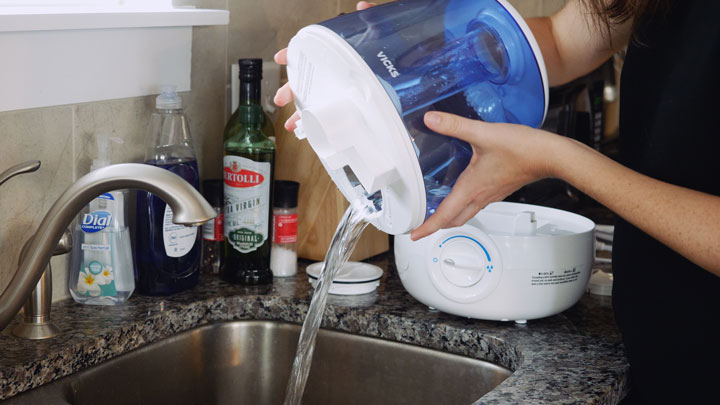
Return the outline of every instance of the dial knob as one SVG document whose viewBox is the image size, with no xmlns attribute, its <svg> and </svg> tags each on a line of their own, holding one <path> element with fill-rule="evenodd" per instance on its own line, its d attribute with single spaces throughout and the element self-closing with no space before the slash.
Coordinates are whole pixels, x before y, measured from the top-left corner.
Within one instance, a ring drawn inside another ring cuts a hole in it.
<svg viewBox="0 0 720 405">
<path fill-rule="evenodd" d="M 468 287 L 478 283 L 485 273 L 486 260 L 484 251 L 480 245 L 472 240 L 456 238 L 445 243 L 441 249 L 440 258 L 440 267 L 443 275 L 451 284 L 461 287 Z"/>
<path fill-rule="evenodd" d="M 498 285 L 502 272 L 502 261 L 498 250 L 491 238 L 479 229 L 474 229 L 470 232 L 464 231 L 470 227 L 466 225 L 465 229 L 457 228 L 440 233 L 429 253 L 428 274 L 433 285 L 445 298 L 458 303 L 467 303 L 478 302 L 490 294 Z"/>
</svg>

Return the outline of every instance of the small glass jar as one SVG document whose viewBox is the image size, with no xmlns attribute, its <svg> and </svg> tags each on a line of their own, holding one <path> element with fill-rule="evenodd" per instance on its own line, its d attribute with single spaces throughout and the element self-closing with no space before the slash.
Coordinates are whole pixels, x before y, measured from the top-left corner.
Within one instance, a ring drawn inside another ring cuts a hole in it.
<svg viewBox="0 0 720 405">
<path fill-rule="evenodd" d="M 270 265 L 274 277 L 283 277 L 292 276 L 297 273 L 297 226 L 298 222 L 297 207 L 299 183 L 293 181 L 275 180 L 274 185 L 273 224 L 273 230 Z"/>
<path fill-rule="evenodd" d="M 201 271 L 206 274 L 210 274 L 215 275 L 219 274 L 223 258 L 223 239 L 224 235 L 223 220 L 223 185 L 222 180 L 216 179 L 203 181 L 203 194 L 218 215 L 214 219 L 203 224 L 202 229 L 202 244 Z"/>
</svg>

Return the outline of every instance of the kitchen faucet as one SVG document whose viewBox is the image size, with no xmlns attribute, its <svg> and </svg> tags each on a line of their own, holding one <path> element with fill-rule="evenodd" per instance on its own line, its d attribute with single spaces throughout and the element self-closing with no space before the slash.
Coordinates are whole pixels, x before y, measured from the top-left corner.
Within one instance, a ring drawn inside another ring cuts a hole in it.
<svg viewBox="0 0 720 405">
<path fill-rule="evenodd" d="M 68 250 L 66 230 L 80 210 L 98 196 L 104 193 L 120 189 L 137 189 L 150 192 L 162 198 L 170 207 L 174 214 L 173 222 L 189 226 L 198 225 L 216 217 L 215 211 L 196 189 L 180 177 L 164 169 L 144 164 L 118 164 L 105 167 L 91 172 L 82 177 L 65 191 L 52 206 L 40 224 L 35 234 L 27 242 L 21 253 L 19 264 L 9 284 L 0 297 L 0 331 L 4 330 L 12 320 L 29 297 L 41 306 L 49 304 L 49 299 L 38 299 L 38 296 L 47 296 L 47 282 L 37 284 L 42 278 L 49 280 L 49 274 L 43 278 L 44 271 L 54 253 Z M 15 175 L 36 171 L 40 166 L 40 161 L 30 161 L 11 167 L 0 175 L 0 185 Z M 49 309 L 37 308 L 40 313 L 49 313 Z M 42 292 L 34 291 L 35 286 L 46 291 Z M 28 302 L 27 310 L 32 303 Z"/>
</svg>

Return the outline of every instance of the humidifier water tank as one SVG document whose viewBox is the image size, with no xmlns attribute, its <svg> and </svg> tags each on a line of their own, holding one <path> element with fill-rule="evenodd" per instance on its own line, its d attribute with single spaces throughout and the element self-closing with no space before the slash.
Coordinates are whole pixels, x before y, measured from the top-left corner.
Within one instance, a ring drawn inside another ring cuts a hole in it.
<svg viewBox="0 0 720 405">
<path fill-rule="evenodd" d="M 548 95 L 545 68 L 535 39 L 519 14 L 505 0 L 403 0 L 348 14 L 304 28 L 291 40 L 288 50 L 288 78 L 300 116 L 296 136 L 307 138 L 333 180 L 348 199 L 365 198 L 377 205 L 382 214 L 372 221 L 377 228 L 391 234 L 403 234 L 417 227 L 436 210 L 470 160 L 472 149 L 467 143 L 432 132 L 423 124 L 423 115 L 430 110 L 449 112 L 473 119 L 540 126 L 546 113 Z"/>
</svg>

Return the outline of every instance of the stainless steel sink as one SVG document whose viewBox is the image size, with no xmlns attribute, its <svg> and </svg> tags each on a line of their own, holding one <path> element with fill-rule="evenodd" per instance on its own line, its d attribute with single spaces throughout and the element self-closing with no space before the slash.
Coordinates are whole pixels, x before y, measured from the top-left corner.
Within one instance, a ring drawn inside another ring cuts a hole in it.
<svg viewBox="0 0 720 405">
<path fill-rule="evenodd" d="M 237 321 L 206 325 L 156 342 L 67 377 L 9 399 L 7 404 L 154 404 L 282 404 L 300 329 L 299 325 L 270 321 Z M 512 371 L 488 362 L 405 344 L 322 329 L 319 333 L 308 384 L 303 399 L 303 404 L 470 404 L 509 377 Z"/>
</svg>

